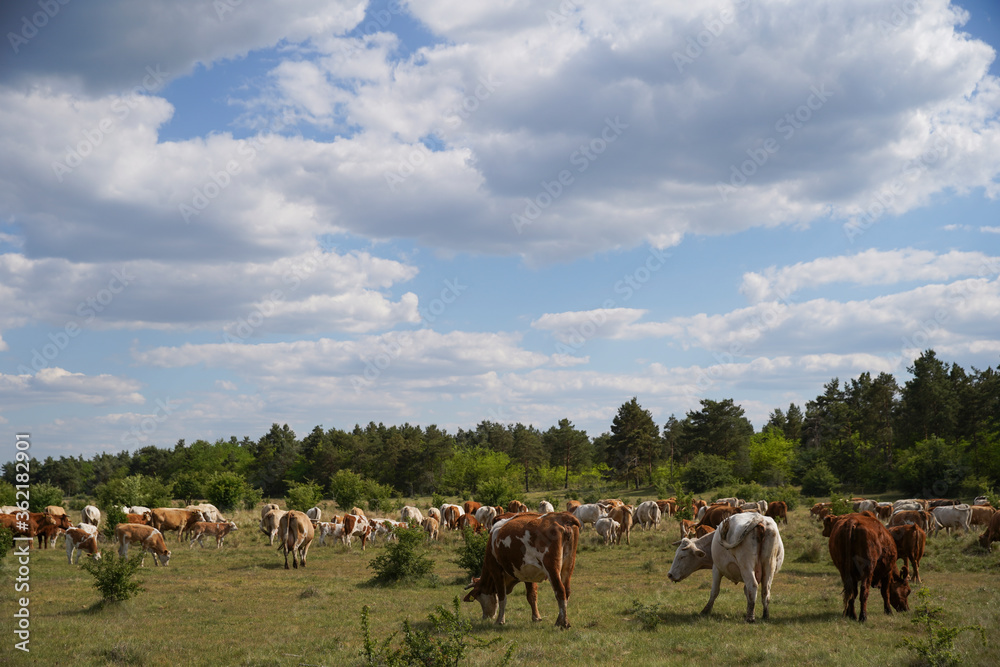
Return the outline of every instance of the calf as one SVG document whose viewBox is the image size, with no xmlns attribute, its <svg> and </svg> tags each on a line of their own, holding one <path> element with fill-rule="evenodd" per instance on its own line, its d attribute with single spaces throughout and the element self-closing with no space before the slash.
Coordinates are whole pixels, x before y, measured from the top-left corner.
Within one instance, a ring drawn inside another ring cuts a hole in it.
<svg viewBox="0 0 1000 667">
<path fill-rule="evenodd" d="M 907 566 L 897 571 L 897 553 L 893 537 L 877 518 L 859 514 L 848 514 L 836 517 L 827 517 L 824 522 L 830 536 L 829 547 L 830 555 L 842 578 L 844 603 L 844 616 L 864 622 L 867 618 L 867 605 L 870 586 L 880 586 L 885 613 L 891 614 L 894 607 L 897 611 L 907 611 L 909 590 Z M 855 601 L 859 596 L 860 585 L 860 614 L 855 614 Z"/>
<path fill-rule="evenodd" d="M 567 604 L 570 593 L 570 581 L 574 568 L 581 524 L 576 517 L 566 512 L 543 514 L 523 513 L 496 520 L 488 542 L 481 574 L 466 588 L 471 590 L 463 599 L 468 602 L 476 600 L 480 603 L 484 619 L 497 615 L 496 624 L 505 624 L 505 611 L 507 596 L 519 581 L 524 582 L 533 620 L 541 621 L 537 606 L 537 583 L 547 580 L 551 583 L 559 608 L 556 626 L 563 628 L 570 628 L 567 612 Z"/>
<path fill-rule="evenodd" d="M 92 534 L 87 531 L 72 527 L 66 530 L 66 535 L 65 542 L 67 558 L 70 565 L 74 564 L 74 554 L 75 556 L 75 562 L 79 563 L 80 552 L 84 552 L 96 560 L 101 558 L 101 554 L 98 548 L 96 534 Z"/>
<path fill-rule="evenodd" d="M 204 535 L 214 536 L 216 539 L 216 547 L 221 548 L 225 537 L 232 531 L 239 530 L 234 521 L 228 521 L 226 522 L 197 522 L 192 525 L 190 532 L 191 539 L 189 547 L 193 547 L 196 540 L 201 547 L 204 547 L 202 540 Z"/>
<path fill-rule="evenodd" d="M 990 551 L 992 542 L 1000 541 L 1000 512 L 995 512 L 992 517 L 989 525 L 984 533 L 978 537 L 980 546 Z"/>
<path fill-rule="evenodd" d="M 787 525 L 788 521 L 787 516 L 787 505 L 785 501 L 774 501 L 769 503 L 768 503 L 765 515 L 773 519 L 777 522 L 779 521 Z"/>
<path fill-rule="evenodd" d="M 476 518 L 472 514 L 466 513 L 459 518 L 457 528 L 462 531 L 465 527 L 469 527 L 473 532 L 478 534 L 483 531 L 483 528 Z"/>
<path fill-rule="evenodd" d="M 401 522 L 408 523 L 414 522 L 418 524 L 421 524 L 423 520 L 423 516 L 421 512 L 417 507 L 411 506 L 404 506 L 400 511 Z"/>
<path fill-rule="evenodd" d="M 618 529 L 616 530 L 615 541 L 616 545 L 620 544 L 621 539 L 624 534 L 627 545 L 630 545 L 630 532 L 633 524 L 632 513 L 632 507 L 627 504 L 622 506 L 614 507 L 609 513 L 609 517 L 618 523 Z"/>
<path fill-rule="evenodd" d="M 430 517 L 425 518 L 421 525 L 427 534 L 429 542 L 430 540 L 437 541 L 439 538 L 440 525 L 437 519 L 429 516 Z"/>
<path fill-rule="evenodd" d="M 603 542 L 606 546 L 610 542 L 615 542 L 619 528 L 619 523 L 613 519 L 606 516 L 595 522 L 594 527 L 597 534 L 603 538 Z"/>
<path fill-rule="evenodd" d="M 919 570 L 919 563 L 923 556 L 926 543 L 926 533 L 919 526 L 909 524 L 888 529 L 896 545 L 897 560 L 903 560 L 903 566 L 911 565 L 914 581 L 920 583 Z"/>
<path fill-rule="evenodd" d="M 126 558 L 129 544 L 140 544 L 142 556 L 140 566 L 144 566 L 144 559 L 147 551 L 154 555 L 154 565 L 159 566 L 161 562 L 163 566 L 167 566 L 172 553 L 166 548 L 163 535 L 159 530 L 150 526 L 138 524 L 118 524 L 115 529 L 115 536 L 119 546 L 119 554 L 121 558 Z"/>
<path fill-rule="evenodd" d="M 127 513 L 126 516 L 126 522 L 132 524 L 138 524 L 149 525 L 151 517 L 151 513 L 138 514 L 132 513 Z"/>
</svg>

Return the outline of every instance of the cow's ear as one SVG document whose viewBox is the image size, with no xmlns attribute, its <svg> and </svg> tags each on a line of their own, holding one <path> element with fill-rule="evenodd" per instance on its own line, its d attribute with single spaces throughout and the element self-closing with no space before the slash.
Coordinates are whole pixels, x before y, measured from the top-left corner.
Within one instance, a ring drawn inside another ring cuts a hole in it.
<svg viewBox="0 0 1000 667">
<path fill-rule="evenodd" d="M 698 558 L 702 558 L 706 556 L 706 554 L 703 550 L 699 549 L 694 549 L 694 553 Z"/>
<path fill-rule="evenodd" d="M 909 574 L 908 567 L 904 565 L 901 569 L 900 572 L 900 576 L 903 581 L 907 581 L 909 578 Z"/>
</svg>

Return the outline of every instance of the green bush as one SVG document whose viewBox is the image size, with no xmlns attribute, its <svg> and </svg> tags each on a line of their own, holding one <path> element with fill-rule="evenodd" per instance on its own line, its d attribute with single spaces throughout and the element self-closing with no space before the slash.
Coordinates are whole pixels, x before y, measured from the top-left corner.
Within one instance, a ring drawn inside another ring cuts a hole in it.
<svg viewBox="0 0 1000 667">
<path fill-rule="evenodd" d="M 415 581 L 428 575 L 432 571 L 434 563 L 425 553 L 426 533 L 420 528 L 396 528 L 397 541 L 388 543 L 383 553 L 373 559 L 368 565 L 376 575 L 369 581 L 381 585 Z"/>
<path fill-rule="evenodd" d="M 88 558 L 81 560 L 81 567 L 95 578 L 94 586 L 101 594 L 103 602 L 121 602 L 130 599 L 145 589 L 133 578 L 139 571 L 142 553 L 136 551 L 130 558 L 120 558 L 115 550 L 110 549 L 102 552 L 102 557 L 98 559 L 92 559 Z"/>
<path fill-rule="evenodd" d="M 487 546 L 489 541 L 489 534 L 485 532 L 477 534 L 467 526 L 462 529 L 463 545 L 459 546 L 455 563 L 467 572 L 472 578 L 481 575 Z"/>
<path fill-rule="evenodd" d="M 916 609 L 912 623 L 923 624 L 926 631 L 926 639 L 903 639 L 902 646 L 915 650 L 922 659 L 921 663 L 937 667 L 951 667 L 963 664 L 963 660 L 955 645 L 955 640 L 962 632 L 969 631 L 978 633 L 984 647 L 987 646 L 986 630 L 977 624 L 958 627 L 945 626 L 939 616 L 945 611 L 943 607 L 930 607 L 931 592 L 926 586 L 917 591 L 922 605 Z"/>
<path fill-rule="evenodd" d="M 733 464 L 722 457 L 716 455 L 699 453 L 685 466 L 681 479 L 685 487 L 696 493 L 700 493 L 714 487 L 730 484 L 733 478 Z"/>
<path fill-rule="evenodd" d="M 365 489 L 364 481 L 362 477 L 356 473 L 342 468 L 330 478 L 330 495 L 342 510 L 349 511 L 360 503 L 363 497 Z"/>
<path fill-rule="evenodd" d="M 831 497 L 830 502 L 830 515 L 839 516 L 846 514 L 853 513 L 853 502 L 847 498 Z"/>
<path fill-rule="evenodd" d="M 661 611 L 659 602 L 651 605 L 643 605 L 639 600 L 634 600 L 631 608 L 627 609 L 626 613 L 633 616 L 642 626 L 644 630 L 651 631 L 655 630 L 661 622 Z"/>
<path fill-rule="evenodd" d="M 263 502 L 263 493 L 262 489 L 256 487 L 252 487 L 248 485 L 242 498 L 242 505 L 244 510 L 252 510 Z"/>
<path fill-rule="evenodd" d="M 204 486 L 204 494 L 208 501 L 216 506 L 221 511 L 230 511 L 241 505 L 247 496 L 253 492 L 245 478 L 238 474 L 226 471 L 213 473 L 208 479 Z"/>
<path fill-rule="evenodd" d="M 785 501 L 788 511 L 792 511 L 796 509 L 801 502 L 801 496 L 797 488 L 791 485 L 786 485 L 777 487 L 770 487 L 766 489 L 764 497 L 768 502 Z"/>
<path fill-rule="evenodd" d="M 61 506 L 64 498 L 64 494 L 62 490 L 56 486 L 45 483 L 35 483 L 31 485 L 29 501 L 29 510 L 33 512 L 41 512 L 49 505 Z"/>
<path fill-rule="evenodd" d="M 205 490 L 206 484 L 206 479 L 204 474 L 200 472 L 183 472 L 174 477 L 173 488 L 174 495 L 178 498 L 183 500 L 187 504 L 192 504 L 196 499 L 207 498 Z M 219 507 L 218 503 L 210 500 L 214 504 Z"/>
<path fill-rule="evenodd" d="M 122 510 L 120 505 L 112 505 L 101 508 L 104 515 L 105 521 L 104 527 L 100 529 L 105 538 L 112 543 L 115 541 L 115 530 L 118 524 L 123 523 L 127 523 L 126 513 Z"/>
<path fill-rule="evenodd" d="M 392 486 L 380 484 L 372 480 L 365 480 L 363 485 L 364 487 L 364 496 L 367 500 L 368 509 L 373 512 L 379 512 L 388 513 L 393 512 L 402 506 L 394 497 L 395 491 Z"/>
<path fill-rule="evenodd" d="M 806 495 L 819 496 L 828 496 L 832 495 L 840 483 L 827 465 L 823 462 L 819 462 L 806 472 L 802 479 L 802 493 Z"/>
<path fill-rule="evenodd" d="M 506 507 L 510 501 L 516 499 L 519 494 L 519 487 L 515 486 L 508 478 L 502 477 L 498 477 L 481 482 L 476 493 L 476 500 L 484 505 L 497 506 L 502 506 Z"/>
<path fill-rule="evenodd" d="M 5 527 L 0 526 L 0 562 L 2 562 L 6 556 L 13 549 L 13 532 Z"/>
<path fill-rule="evenodd" d="M 113 505 L 119 505 L 130 506 L 135 505 L 146 506 L 151 508 L 169 506 L 172 499 L 172 485 L 168 485 L 153 477 L 139 474 L 112 480 L 98 486 L 95 491 L 98 506 L 109 507 Z"/>
<path fill-rule="evenodd" d="M 285 500 L 286 506 L 288 510 L 296 510 L 304 512 L 318 504 L 322 498 L 322 490 L 320 486 L 313 482 L 307 482 L 303 483 L 291 482 Z"/>
<path fill-rule="evenodd" d="M 0 505 L 11 506 L 15 505 L 16 499 L 16 490 L 13 484 L 2 480 L 0 480 Z"/>
<path fill-rule="evenodd" d="M 446 502 L 446 498 L 441 494 L 437 492 L 434 492 L 431 497 L 430 506 L 440 508 Z"/>
</svg>

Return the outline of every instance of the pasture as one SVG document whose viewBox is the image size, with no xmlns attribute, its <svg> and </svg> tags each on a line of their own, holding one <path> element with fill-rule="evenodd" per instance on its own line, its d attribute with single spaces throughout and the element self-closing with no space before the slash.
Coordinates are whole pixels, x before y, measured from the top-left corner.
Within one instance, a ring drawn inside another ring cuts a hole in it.
<svg viewBox="0 0 1000 667">
<path fill-rule="evenodd" d="M 174 554 L 168 567 L 153 567 L 149 557 L 141 579 L 146 591 L 126 603 L 100 609 L 92 577 L 77 566 L 67 565 L 64 548 L 32 551 L 30 582 L 31 654 L 26 656 L 13 649 L 13 633 L 4 631 L 0 664 L 232 665 L 273 666 L 362 664 L 360 621 L 361 606 L 370 606 L 372 636 L 379 640 L 399 630 L 405 618 L 424 628 L 428 614 L 462 596 L 467 578 L 453 562 L 460 535 L 445 531 L 440 542 L 429 546 L 436 573 L 432 582 L 409 587 L 381 588 L 368 586 L 370 560 L 384 549 L 382 542 L 362 553 L 358 541 L 351 552 L 340 545 L 310 548 L 307 569 L 284 571 L 282 556 L 259 531 L 257 511 L 235 512 L 239 530 L 227 538 L 223 550 L 179 544 L 173 532 L 166 539 Z M 603 546 L 591 527 L 582 533 L 568 610 L 572 628 L 563 632 L 554 627 L 556 604 L 548 584 L 539 585 L 539 606 L 544 621 L 533 625 L 520 584 L 508 602 L 506 627 L 480 620 L 479 604 L 461 603 L 479 638 L 502 637 L 502 649 L 470 652 L 469 664 L 495 664 L 510 643 L 516 643 L 513 665 L 692 665 L 918 665 L 916 652 L 900 645 L 904 638 L 923 638 L 922 627 L 912 623 L 921 585 L 914 583 L 909 613 L 884 616 L 878 591 L 872 591 L 870 620 L 864 625 L 841 618 L 841 584 L 817 525 L 800 506 L 781 529 L 787 558 L 773 585 L 771 621 L 745 625 L 742 587 L 725 582 L 711 617 L 698 616 L 709 595 L 711 573 L 703 570 L 675 585 L 666 580 L 678 534 L 675 521 L 665 521 L 657 532 L 632 531 L 631 546 Z M 989 634 L 986 648 L 974 633 L 962 633 L 956 643 L 967 665 L 1000 665 L 1000 548 L 987 555 L 975 542 L 975 533 L 954 539 L 942 535 L 929 539 L 920 571 L 946 626 L 981 625 Z M 0 612 L 8 629 L 16 603 L 13 559 L 8 557 L 0 577 Z M 634 601 L 658 610 L 659 626 L 647 631 L 630 611 Z"/>
</svg>

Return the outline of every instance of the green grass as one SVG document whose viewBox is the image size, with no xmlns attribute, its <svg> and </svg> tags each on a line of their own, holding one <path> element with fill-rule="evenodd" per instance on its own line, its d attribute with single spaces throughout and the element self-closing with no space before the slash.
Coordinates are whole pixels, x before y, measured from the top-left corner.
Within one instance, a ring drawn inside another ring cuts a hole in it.
<svg viewBox="0 0 1000 667">
<path fill-rule="evenodd" d="M 13 635 L 3 632 L 0 664 L 126 665 L 356 665 L 362 663 L 361 608 L 369 605 L 372 636 L 378 640 L 400 630 L 404 619 L 425 630 L 427 616 L 460 595 L 468 577 L 454 562 L 461 536 L 446 531 L 441 542 L 430 547 L 435 577 L 430 582 L 410 587 L 377 588 L 365 583 L 373 576 L 368 563 L 385 548 L 381 545 L 366 550 L 313 545 L 306 569 L 284 571 L 282 555 L 258 531 L 255 511 L 236 514 L 239 531 L 229 536 L 222 550 L 179 544 L 172 534 L 166 538 L 174 554 L 168 567 L 154 567 L 148 557 L 140 579 L 147 590 L 128 602 L 101 607 L 89 573 L 66 563 L 64 549 L 32 550 L 30 604 L 32 639 L 30 656 L 12 655 Z M 554 627 L 557 608 L 548 584 L 540 586 L 539 605 L 544 621 L 533 625 L 521 585 L 508 603 L 506 627 L 481 621 L 478 603 L 461 605 L 479 639 L 503 638 L 495 652 L 470 654 L 469 664 L 492 664 L 516 641 L 513 665 L 627 664 L 632 665 L 906 665 L 915 664 L 916 653 L 902 646 L 903 639 L 922 636 L 910 613 L 884 616 L 877 590 L 872 594 L 867 625 L 841 619 L 841 585 L 817 525 L 801 506 L 782 530 L 787 559 L 773 586 L 771 621 L 744 624 L 745 599 L 741 587 L 725 582 L 711 617 L 698 616 L 708 597 L 711 575 L 704 570 L 675 585 L 666 580 L 678 533 L 675 522 L 665 522 L 657 532 L 632 531 L 632 546 L 602 546 L 590 528 L 582 536 L 568 609 L 572 628 L 563 632 Z M 929 539 L 921 573 L 948 626 L 980 625 L 990 630 L 1000 626 L 1000 549 L 985 555 L 972 534 L 957 539 L 941 536 Z M 1000 665 L 1000 645 L 994 639 L 985 649 L 967 632 L 956 643 L 967 665 Z M 14 592 L 12 559 L 8 557 L 0 574 L 0 615 L 10 620 L 20 593 Z M 652 631 L 631 613 L 636 601 L 659 617 Z"/>
</svg>

